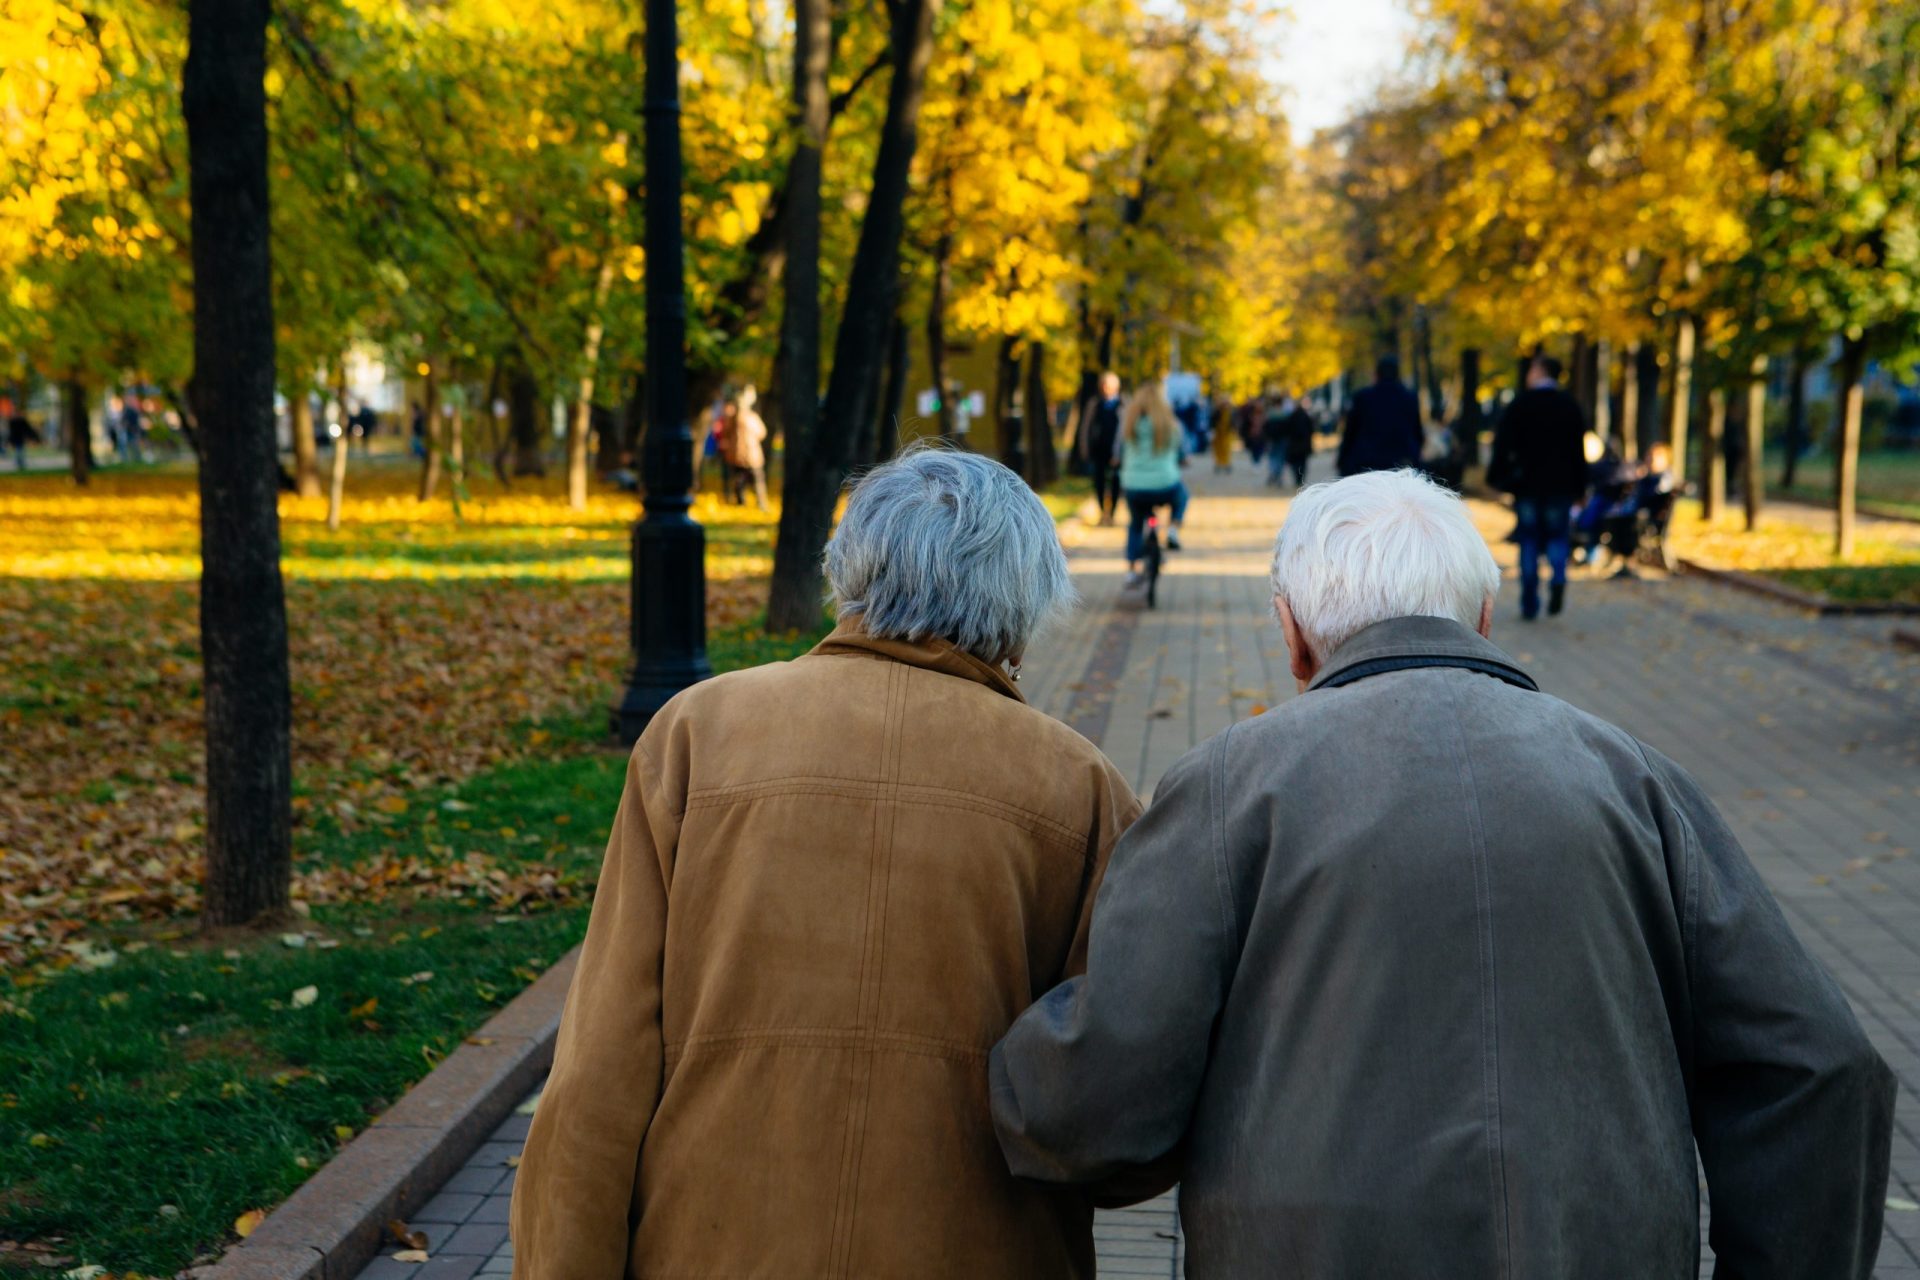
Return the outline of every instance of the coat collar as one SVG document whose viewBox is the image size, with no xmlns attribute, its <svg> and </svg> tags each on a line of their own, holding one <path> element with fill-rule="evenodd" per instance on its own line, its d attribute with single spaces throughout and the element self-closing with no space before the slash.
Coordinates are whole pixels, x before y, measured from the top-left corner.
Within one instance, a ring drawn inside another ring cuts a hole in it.
<svg viewBox="0 0 1920 1280">
<path fill-rule="evenodd" d="M 919 641 L 874 638 L 866 632 L 859 619 L 855 617 L 841 621 L 832 632 L 813 649 L 808 656 L 849 656 L 885 659 L 973 681 L 1015 700 L 1025 702 L 1023 695 L 1004 670 L 960 649 L 947 640 L 935 638 Z"/>
<path fill-rule="evenodd" d="M 1374 624 L 1352 637 L 1329 657 L 1308 687 L 1310 691 L 1331 684 L 1339 686 L 1384 671 L 1429 666 L 1455 666 L 1476 670 L 1528 690 L 1537 691 L 1539 685 L 1502 650 L 1458 621 L 1435 617 L 1403 617 Z"/>
</svg>

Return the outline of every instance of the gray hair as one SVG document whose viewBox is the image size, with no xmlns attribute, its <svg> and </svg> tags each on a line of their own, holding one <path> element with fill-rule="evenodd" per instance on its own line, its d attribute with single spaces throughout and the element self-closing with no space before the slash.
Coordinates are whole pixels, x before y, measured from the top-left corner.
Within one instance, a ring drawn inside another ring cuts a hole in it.
<svg viewBox="0 0 1920 1280">
<path fill-rule="evenodd" d="M 985 661 L 996 662 L 1024 652 L 1035 633 L 1070 610 L 1076 598 L 1052 516 L 1021 477 L 988 457 L 919 444 L 863 476 L 852 488 L 846 511 L 824 555 L 825 573 L 840 618 L 862 617 L 866 631 L 877 638 L 913 640 L 944 639 Z"/>
<path fill-rule="evenodd" d="M 1459 497 L 1411 469 L 1368 473 L 1303 489 L 1295 498 L 1277 539 L 1270 572 L 1274 599 L 1286 603 L 1314 656 L 1323 661 L 1366 626 L 1402 616 L 1438 616 L 1477 627 L 1485 603 L 1497 590 L 1501 573 Z"/>
</svg>

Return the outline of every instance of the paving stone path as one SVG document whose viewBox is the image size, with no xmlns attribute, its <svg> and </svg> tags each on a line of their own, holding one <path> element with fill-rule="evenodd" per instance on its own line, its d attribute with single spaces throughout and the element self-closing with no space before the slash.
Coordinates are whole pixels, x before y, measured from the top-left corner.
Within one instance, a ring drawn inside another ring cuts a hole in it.
<svg viewBox="0 0 1920 1280">
<path fill-rule="evenodd" d="M 1885 1280 L 1920 1280 L 1920 1105 L 1920 656 L 1885 643 L 1890 624 L 1868 619 L 1816 619 L 1716 584 L 1687 579 L 1631 582 L 1575 580 L 1564 617 L 1522 625 L 1511 580 L 1499 600 L 1494 636 L 1550 691 L 1626 727 L 1694 772 L 1726 814 L 1809 947 L 1832 969 L 1901 1082 L 1890 1195 L 1909 1208 L 1890 1207 L 1877 1276 Z M 1285 513 L 1285 498 L 1261 486 L 1242 455 L 1230 477 L 1214 477 L 1196 463 L 1185 550 L 1172 555 L 1152 612 L 1122 590 L 1121 529 L 1069 528 L 1069 550 L 1084 602 L 1074 621 L 1030 655 L 1022 688 L 1034 705 L 1073 724 L 1101 745 L 1144 794 L 1192 745 L 1293 695 L 1285 650 L 1271 617 L 1265 578 L 1272 538 Z M 376 1259 L 362 1280 L 459 1280 L 511 1271 L 503 1217 L 526 1116 L 516 1114 L 415 1222 L 434 1239 L 433 1260 L 421 1266 Z M 1096 1233 L 1101 1275 L 1179 1277 L 1183 1250 L 1171 1196 L 1097 1219 Z M 1511 519 L 1492 505 L 1476 504 L 1476 518 L 1509 567 L 1512 549 L 1499 541 Z M 1325 458 L 1316 458 L 1314 479 L 1327 478 Z"/>
</svg>

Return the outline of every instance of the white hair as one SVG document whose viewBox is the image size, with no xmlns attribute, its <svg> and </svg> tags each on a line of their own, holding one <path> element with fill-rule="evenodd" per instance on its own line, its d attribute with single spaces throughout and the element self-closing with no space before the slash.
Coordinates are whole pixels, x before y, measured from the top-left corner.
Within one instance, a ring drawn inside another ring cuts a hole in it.
<svg viewBox="0 0 1920 1280">
<path fill-rule="evenodd" d="M 1457 496 L 1412 469 L 1364 474 L 1303 489 L 1295 498 L 1276 542 L 1271 571 L 1272 594 L 1288 606 L 1313 656 L 1322 661 L 1359 632 L 1376 623 L 1404 616 L 1440 616 L 1477 628 L 1486 601 L 1497 591 L 1501 575 L 1488 547 Z"/>
<path fill-rule="evenodd" d="M 992 663 L 1023 653 L 1034 635 L 1073 607 L 1075 593 L 1053 519 L 1036 494 L 1012 471 L 987 457 L 936 446 L 916 445 L 894 460 L 871 470 L 853 486 L 845 514 L 825 553 L 825 573 L 840 618 L 861 617 L 868 634 L 885 639 L 943 639 Z"/>
</svg>

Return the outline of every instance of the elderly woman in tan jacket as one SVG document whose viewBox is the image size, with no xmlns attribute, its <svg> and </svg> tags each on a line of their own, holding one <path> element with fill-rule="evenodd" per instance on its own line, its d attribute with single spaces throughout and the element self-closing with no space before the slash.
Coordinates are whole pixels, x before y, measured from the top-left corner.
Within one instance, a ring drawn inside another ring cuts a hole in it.
<svg viewBox="0 0 1920 1280">
<path fill-rule="evenodd" d="M 1015 681 L 1034 632 L 1071 605 L 1072 587 L 1049 513 L 1013 472 L 976 455 L 927 448 L 876 469 L 857 485 L 825 561 L 840 626 L 806 657 L 715 678 L 680 695 L 656 717 L 634 750 L 548 1084 L 533 1123 L 513 1202 L 514 1275 L 525 1280 L 615 1280 L 619 1277 L 1092 1277 L 1090 1206 L 1084 1194 L 1009 1177 L 988 1117 L 987 1052 L 1035 997 L 1083 966 L 1090 910 L 1113 842 L 1139 811 L 1128 784 L 1087 740 L 1025 704 Z"/>
</svg>

